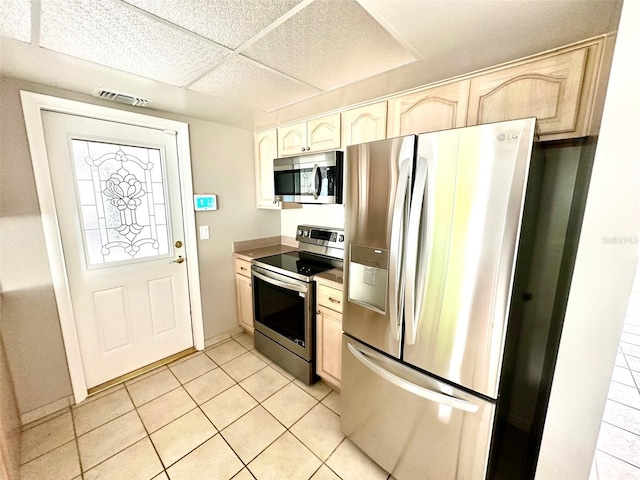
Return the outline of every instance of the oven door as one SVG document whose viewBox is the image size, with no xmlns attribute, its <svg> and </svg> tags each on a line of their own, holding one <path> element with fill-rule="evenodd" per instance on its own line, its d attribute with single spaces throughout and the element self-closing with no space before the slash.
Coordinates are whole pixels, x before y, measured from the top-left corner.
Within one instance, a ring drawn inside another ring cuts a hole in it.
<svg viewBox="0 0 640 480">
<path fill-rule="evenodd" d="M 255 321 L 254 325 L 255 329 L 307 361 L 311 361 L 313 357 L 312 326 L 314 298 L 313 284 L 294 279 L 256 266 L 252 266 L 252 279 Z"/>
</svg>

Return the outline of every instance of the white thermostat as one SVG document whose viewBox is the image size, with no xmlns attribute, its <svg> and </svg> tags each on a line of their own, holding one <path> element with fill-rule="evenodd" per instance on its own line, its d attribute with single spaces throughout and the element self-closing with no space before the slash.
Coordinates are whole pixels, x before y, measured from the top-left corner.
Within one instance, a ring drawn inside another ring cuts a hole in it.
<svg viewBox="0 0 640 480">
<path fill-rule="evenodd" d="M 213 194 L 195 194 L 194 197 L 194 205 L 195 211 L 202 211 L 217 210 L 217 195 Z"/>
</svg>

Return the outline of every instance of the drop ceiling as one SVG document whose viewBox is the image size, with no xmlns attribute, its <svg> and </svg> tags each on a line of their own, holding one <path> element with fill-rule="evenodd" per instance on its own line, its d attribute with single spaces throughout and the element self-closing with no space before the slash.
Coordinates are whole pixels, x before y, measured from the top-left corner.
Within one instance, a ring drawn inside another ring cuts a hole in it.
<svg viewBox="0 0 640 480">
<path fill-rule="evenodd" d="M 319 113 L 462 74 L 616 30 L 622 1 L 614 0 L 161 0 L 3 0 L 1 74 L 91 95 L 97 87 L 153 99 L 149 107 L 250 128 Z"/>
</svg>

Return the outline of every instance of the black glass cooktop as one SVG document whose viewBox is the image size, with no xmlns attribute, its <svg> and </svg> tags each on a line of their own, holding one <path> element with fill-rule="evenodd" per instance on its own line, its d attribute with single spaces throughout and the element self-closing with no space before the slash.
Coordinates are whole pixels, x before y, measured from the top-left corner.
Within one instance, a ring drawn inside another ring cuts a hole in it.
<svg viewBox="0 0 640 480">
<path fill-rule="evenodd" d="M 342 266 L 342 261 L 300 251 L 294 251 L 260 258 L 252 262 L 264 268 L 274 267 L 273 270 L 291 272 L 297 276 L 304 277 L 307 282 L 312 276 L 325 271 Z"/>
</svg>

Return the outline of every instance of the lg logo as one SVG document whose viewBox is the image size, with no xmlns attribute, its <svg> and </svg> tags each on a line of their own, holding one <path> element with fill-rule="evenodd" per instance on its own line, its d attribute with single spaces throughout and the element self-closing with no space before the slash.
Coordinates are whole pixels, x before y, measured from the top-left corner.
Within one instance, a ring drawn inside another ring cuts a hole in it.
<svg viewBox="0 0 640 480">
<path fill-rule="evenodd" d="M 516 140 L 520 137 L 518 132 L 512 132 L 506 134 L 502 133 L 500 134 L 496 137 L 497 141 L 501 142 L 507 140 Z"/>
</svg>

